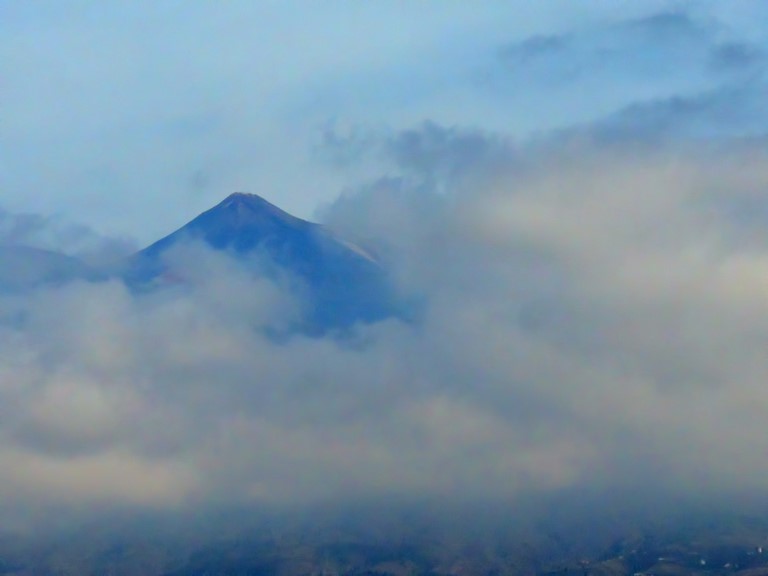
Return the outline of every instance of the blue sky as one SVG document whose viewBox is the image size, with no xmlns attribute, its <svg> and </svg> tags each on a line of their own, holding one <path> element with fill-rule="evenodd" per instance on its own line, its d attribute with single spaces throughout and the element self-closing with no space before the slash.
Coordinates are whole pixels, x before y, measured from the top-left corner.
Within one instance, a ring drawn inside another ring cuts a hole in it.
<svg viewBox="0 0 768 576">
<path fill-rule="evenodd" d="M 767 121 L 763 106 L 768 28 L 768 8 L 762 2 L 577 2 L 549 0 L 538 2 L 169 2 L 28 2 L 0 0 L 0 207 L 12 213 L 37 213 L 91 226 L 102 234 L 127 235 L 144 244 L 173 229 L 233 191 L 252 191 L 303 217 L 313 217 L 342 192 L 387 172 L 374 162 L 331 162 L 326 149 L 329 140 L 388 138 L 430 122 L 440 127 L 487 131 L 522 143 L 563 129 L 605 133 L 625 140 L 658 135 L 703 138 L 763 134 Z"/>
</svg>

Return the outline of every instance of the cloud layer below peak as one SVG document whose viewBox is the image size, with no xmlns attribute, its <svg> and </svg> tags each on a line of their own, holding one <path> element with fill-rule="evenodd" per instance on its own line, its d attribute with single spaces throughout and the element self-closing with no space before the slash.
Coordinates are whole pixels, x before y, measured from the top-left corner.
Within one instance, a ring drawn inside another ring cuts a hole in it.
<svg viewBox="0 0 768 576">
<path fill-rule="evenodd" d="M 208 272 L 180 291 L 135 295 L 116 282 L 75 284 L 2 298 L 0 416 L 0 495 L 4 502 L 136 504 L 164 509 L 219 502 L 310 503 L 402 497 L 468 502 L 594 491 L 729 499 L 758 494 L 768 478 L 763 430 L 768 404 L 764 344 L 768 334 L 768 248 L 760 216 L 768 177 L 765 152 L 758 146 L 713 156 L 712 151 L 650 153 L 584 144 L 514 152 L 491 138 L 493 173 L 472 163 L 452 185 L 430 190 L 412 176 L 381 180 L 344 197 L 328 209 L 329 222 L 389 246 L 386 255 L 403 289 L 422 298 L 422 314 L 411 323 L 391 320 L 357 328 L 347 337 L 268 336 L 301 304 L 279 285 L 243 274 L 226 256 L 193 246 L 174 255 L 180 266 L 204 262 Z"/>
</svg>

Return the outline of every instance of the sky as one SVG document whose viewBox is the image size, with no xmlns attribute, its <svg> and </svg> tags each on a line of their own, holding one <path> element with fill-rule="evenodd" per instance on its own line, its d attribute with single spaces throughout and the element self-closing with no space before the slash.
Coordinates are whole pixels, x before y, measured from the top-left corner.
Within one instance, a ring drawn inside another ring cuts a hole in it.
<svg viewBox="0 0 768 576">
<path fill-rule="evenodd" d="M 415 321 L 390 320 L 358 326 L 350 336 L 270 338 L 301 309 L 300 297 L 272 279 L 250 277 L 225 255 L 191 247 L 172 256 L 194 285 L 183 294 L 134 294 L 119 282 L 79 283 L 0 298 L 0 507 L 115 504 L 169 509 L 227 501 L 306 503 L 399 496 L 508 500 L 575 491 L 683 496 L 721 502 L 759 499 L 768 481 L 767 451 L 768 219 L 767 80 L 768 6 L 761 2 L 337 2 L 30 2 L 0 0 L 0 238 L 74 253 L 123 253 L 170 232 L 236 190 L 255 192 L 298 216 L 321 220 L 350 236 L 377 244 L 400 289 L 424 302 L 423 314 Z"/>
<path fill-rule="evenodd" d="M 236 190 L 258 193 L 297 216 L 314 218 L 344 190 L 376 176 L 381 167 L 334 161 L 328 150 L 338 139 L 391 136 L 429 121 L 443 127 L 486 130 L 523 142 L 551 131 L 601 124 L 620 132 L 671 130 L 701 136 L 724 132 L 759 133 L 764 116 L 761 104 L 765 9 L 760 2 L 621 2 L 546 0 L 539 2 L 375 2 L 353 3 L 205 2 L 26 2 L 0 1 L 0 206 L 9 212 L 39 214 L 144 245 L 163 236 Z"/>
</svg>

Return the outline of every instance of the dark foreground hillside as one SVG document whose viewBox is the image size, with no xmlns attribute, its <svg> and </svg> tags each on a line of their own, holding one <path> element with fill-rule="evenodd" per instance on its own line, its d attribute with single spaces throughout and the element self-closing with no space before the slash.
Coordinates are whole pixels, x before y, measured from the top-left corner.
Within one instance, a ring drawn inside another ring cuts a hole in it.
<svg viewBox="0 0 768 576">
<path fill-rule="evenodd" d="M 663 525 L 629 530 L 617 538 L 586 523 L 571 532 L 548 527 L 535 521 L 522 525 L 472 527 L 472 521 L 438 527 L 413 518 L 394 528 L 390 518 L 382 516 L 380 523 L 374 516 L 365 523 L 359 520 L 345 524 L 314 524 L 310 519 L 290 526 L 275 516 L 272 521 L 256 524 L 232 517 L 229 523 L 219 518 L 206 527 L 191 527 L 199 518 L 183 529 L 184 522 L 113 522 L 109 525 L 82 525 L 79 529 L 33 538 L 7 535 L 0 540 L 0 574 L 19 576 L 77 575 L 152 576 L 300 576 L 446 575 L 465 576 L 498 575 L 554 576 L 563 574 L 600 576 L 737 574 L 743 576 L 768 575 L 768 520 L 742 517 L 693 519 L 688 525 Z"/>
</svg>

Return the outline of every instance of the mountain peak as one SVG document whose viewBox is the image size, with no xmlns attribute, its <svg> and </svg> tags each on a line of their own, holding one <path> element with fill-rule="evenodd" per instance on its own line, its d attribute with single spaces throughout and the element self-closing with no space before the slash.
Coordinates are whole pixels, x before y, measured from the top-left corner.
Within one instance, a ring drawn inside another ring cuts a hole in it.
<svg viewBox="0 0 768 576">
<path fill-rule="evenodd" d="M 216 208 L 237 208 L 244 207 L 253 210 L 264 210 L 282 212 L 278 207 L 272 204 L 257 194 L 242 192 L 235 192 L 226 197 Z"/>
<path fill-rule="evenodd" d="M 226 197 L 222 202 L 202 215 L 211 218 L 222 219 L 230 225 L 236 228 L 255 225 L 262 226 L 269 222 L 275 223 L 280 222 L 287 225 L 296 226 L 304 226 L 310 224 L 293 216 L 256 194 L 241 192 L 235 192 Z"/>
<path fill-rule="evenodd" d="M 323 226 L 292 216 L 256 194 L 236 192 L 179 229 L 136 254 L 126 277 L 136 286 L 147 286 L 169 274 L 173 265 L 162 258 L 163 254 L 174 245 L 192 240 L 201 242 L 215 250 L 226 252 L 256 272 L 273 275 L 282 270 L 299 279 L 304 291 L 302 297 L 307 305 L 306 321 L 316 328 L 350 325 L 359 321 L 371 321 L 391 315 L 393 310 L 386 275 L 375 259 L 362 249 L 338 236 Z M 260 258 L 250 257 L 255 251 Z"/>
<path fill-rule="evenodd" d="M 233 193 L 226 197 L 222 203 L 236 203 L 259 204 L 271 204 L 259 195 L 252 193 L 238 191 Z"/>
</svg>

